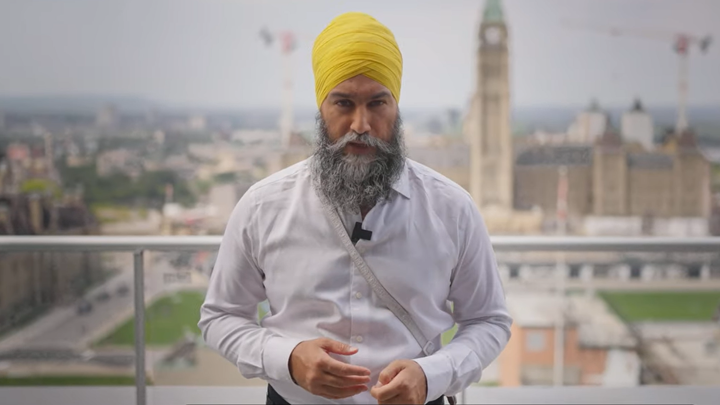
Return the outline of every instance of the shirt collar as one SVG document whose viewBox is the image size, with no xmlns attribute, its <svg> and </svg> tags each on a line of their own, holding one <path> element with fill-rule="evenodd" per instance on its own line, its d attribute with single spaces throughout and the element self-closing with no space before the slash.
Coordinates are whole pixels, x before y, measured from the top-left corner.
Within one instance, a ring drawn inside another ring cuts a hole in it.
<svg viewBox="0 0 720 405">
<path fill-rule="evenodd" d="M 407 160 L 403 163 L 403 168 L 400 176 L 392 186 L 392 189 L 406 198 L 410 199 L 410 189 L 408 168 L 408 164 Z"/>
</svg>

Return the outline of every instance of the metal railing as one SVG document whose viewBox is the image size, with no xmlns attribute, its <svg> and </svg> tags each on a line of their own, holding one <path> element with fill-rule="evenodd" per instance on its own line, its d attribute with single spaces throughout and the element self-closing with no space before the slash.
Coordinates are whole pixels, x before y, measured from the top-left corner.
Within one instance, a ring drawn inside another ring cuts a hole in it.
<svg viewBox="0 0 720 405">
<path fill-rule="evenodd" d="M 0 252 L 35 251 L 89 252 L 96 251 L 133 252 L 134 264 L 135 362 L 136 405 L 146 405 L 145 344 L 144 266 L 143 261 L 145 251 L 210 251 L 219 249 L 222 236 L 0 236 Z M 589 237 L 502 236 L 490 238 L 495 251 L 526 252 L 548 251 L 555 252 L 720 252 L 720 237 L 686 238 L 635 238 Z M 460 403 L 465 403 L 463 391 Z"/>
</svg>

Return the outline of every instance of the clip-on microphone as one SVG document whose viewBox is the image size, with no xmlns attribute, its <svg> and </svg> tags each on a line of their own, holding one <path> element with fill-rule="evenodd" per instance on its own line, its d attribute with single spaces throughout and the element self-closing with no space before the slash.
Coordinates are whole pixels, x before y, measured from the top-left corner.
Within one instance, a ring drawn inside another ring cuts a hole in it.
<svg viewBox="0 0 720 405">
<path fill-rule="evenodd" d="M 354 229 L 351 236 L 351 240 L 354 245 L 361 239 L 371 241 L 372 231 L 362 229 L 362 222 L 356 222 Z"/>
</svg>

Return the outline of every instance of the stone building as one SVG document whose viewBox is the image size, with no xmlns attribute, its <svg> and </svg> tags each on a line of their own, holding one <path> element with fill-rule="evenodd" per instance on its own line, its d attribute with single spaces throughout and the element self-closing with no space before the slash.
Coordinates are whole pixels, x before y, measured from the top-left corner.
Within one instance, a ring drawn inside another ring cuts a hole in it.
<svg viewBox="0 0 720 405">
<path fill-rule="evenodd" d="M 640 384 L 641 362 L 637 352 L 638 342 L 627 326 L 600 298 L 593 296 L 572 296 L 561 302 L 554 294 L 536 293 L 508 294 L 508 309 L 513 317 L 512 338 L 498 359 L 500 372 L 499 385 L 505 387 L 513 387 L 527 385 L 537 385 L 548 386 L 554 383 L 556 349 L 562 350 L 562 385 L 589 385 L 611 387 L 632 387 Z M 562 346 L 555 345 L 555 334 L 559 331 L 563 334 Z M 564 326 L 561 330 L 556 327 L 559 316 L 564 317 Z"/>
<path fill-rule="evenodd" d="M 480 25 L 476 72 L 476 88 L 469 109 L 464 129 L 470 152 L 470 172 L 469 191 L 476 203 L 481 207 L 496 207 L 507 210 L 511 209 L 513 204 L 513 151 L 510 124 L 510 92 L 509 69 L 509 32 L 505 22 L 500 0 L 487 0 Z"/>
<path fill-rule="evenodd" d="M 621 218 L 621 223 L 629 217 L 642 218 L 644 232 L 652 234 L 652 219 L 691 218 L 689 223 L 672 222 L 657 227 L 669 229 L 661 234 L 675 234 L 674 228 L 707 228 L 710 211 L 710 179 L 709 166 L 697 146 L 694 135 L 689 131 L 676 135 L 668 135 L 658 150 L 650 149 L 653 122 L 638 102 L 625 116 L 622 127 L 631 139 L 625 139 L 613 129 L 608 115 L 596 102 L 578 116 L 562 143 L 531 145 L 514 140 L 511 133 L 510 36 L 500 0 L 485 0 L 478 35 L 476 82 L 463 128 L 464 139 L 448 139 L 445 143 L 429 145 L 408 145 L 409 157 L 436 170 L 466 189 L 472 196 L 483 215 L 489 231 L 494 234 L 538 234 L 547 231 L 547 223 L 556 219 L 560 173 L 562 168 L 567 168 L 567 212 L 571 233 L 584 231 L 583 218 Z M 295 148 L 280 154 L 271 172 L 281 169 L 309 156 L 311 148 L 299 141 Z M 698 227 L 697 220 L 706 224 Z"/>
<path fill-rule="evenodd" d="M 557 204 L 557 186 L 560 167 L 568 167 L 568 215 L 616 217 L 630 216 L 660 218 L 685 217 L 708 217 L 710 213 L 709 164 L 701 153 L 691 132 L 687 131 L 678 137 L 674 136 L 667 138 L 659 150 L 647 151 L 632 144 L 625 143 L 617 133 L 608 130 L 594 145 L 546 145 L 530 147 L 517 154 L 515 169 L 515 208 L 520 209 L 529 209 L 535 206 L 542 208 L 545 212 L 554 212 Z"/>
<path fill-rule="evenodd" d="M 42 309 L 74 300 L 78 293 L 102 277 L 102 269 L 99 253 L 59 252 L 0 252 L 0 331 L 5 330 Z M 37 195 L 18 194 L 14 195 L 0 194 L 0 235 L 85 235 L 98 234 L 98 225 L 88 209 L 79 201 L 68 201 L 64 203 L 56 203 L 49 197 Z"/>
</svg>

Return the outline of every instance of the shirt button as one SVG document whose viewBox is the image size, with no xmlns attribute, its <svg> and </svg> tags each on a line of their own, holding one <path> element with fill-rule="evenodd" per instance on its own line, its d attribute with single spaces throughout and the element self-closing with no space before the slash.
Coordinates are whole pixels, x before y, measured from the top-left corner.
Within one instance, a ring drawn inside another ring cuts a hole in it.
<svg viewBox="0 0 720 405">
<path fill-rule="evenodd" d="M 360 292 L 356 292 L 355 295 L 356 298 L 358 299 L 362 298 L 362 293 Z"/>
<path fill-rule="evenodd" d="M 355 338 L 356 342 L 361 343 L 363 341 L 363 337 L 362 336 L 358 336 Z"/>
</svg>

